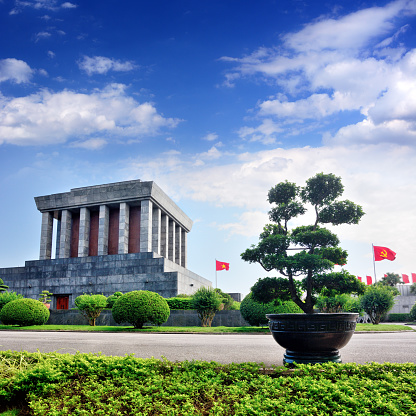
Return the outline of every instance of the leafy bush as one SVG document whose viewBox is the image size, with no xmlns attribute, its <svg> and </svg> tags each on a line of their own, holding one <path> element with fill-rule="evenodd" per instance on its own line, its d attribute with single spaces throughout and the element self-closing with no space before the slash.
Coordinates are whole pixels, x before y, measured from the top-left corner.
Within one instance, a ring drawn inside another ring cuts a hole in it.
<svg viewBox="0 0 416 416">
<path fill-rule="evenodd" d="M 372 286 L 368 287 L 364 295 L 362 295 L 360 302 L 361 306 L 364 310 L 369 316 L 372 323 L 374 324 L 378 324 L 382 318 L 393 306 L 395 302 L 394 299 L 394 295 L 392 291 L 392 287 L 390 286 L 378 285 L 380 286 Z"/>
<path fill-rule="evenodd" d="M 107 300 L 106 296 L 98 294 L 92 295 L 83 294 L 79 296 L 75 299 L 75 305 L 82 315 L 87 318 L 90 326 L 95 326 L 95 322 L 107 304 Z"/>
<path fill-rule="evenodd" d="M 45 307 L 43 303 L 34 299 L 22 298 L 20 299 L 12 300 L 5 305 L 0 312 L 0 320 L 6 325 L 30 326 L 35 325 L 43 325 L 48 321 L 50 314 L 49 310 Z"/>
<path fill-rule="evenodd" d="M 325 313 L 353 312 L 361 314 L 364 312 L 360 305 L 360 299 L 347 294 L 339 294 L 341 295 L 329 296 L 318 296 L 316 306 L 319 311 Z"/>
<path fill-rule="evenodd" d="M 201 415 L 260 415 L 264 416 L 291 415 L 415 415 L 416 399 L 414 388 L 416 384 L 416 365 L 412 363 L 401 364 L 375 363 L 365 365 L 328 363 L 320 365 L 303 365 L 290 371 L 283 367 L 276 367 L 271 375 L 265 374 L 262 364 L 248 363 L 222 365 L 218 363 L 198 361 L 172 362 L 166 360 L 142 359 L 129 355 L 122 357 L 110 357 L 92 354 L 67 354 L 0 351 L 0 361 L 4 364 L 0 369 L 0 402 L 4 405 L 21 404 L 29 410 L 24 414 L 61 416 L 98 415 L 174 415 L 188 416 Z"/>
<path fill-rule="evenodd" d="M 192 308 L 192 301 L 191 297 L 172 297 L 174 298 L 170 298 L 166 299 L 170 309 L 173 310 L 191 310 Z"/>
<path fill-rule="evenodd" d="M 22 299 L 23 297 L 22 295 L 12 291 L 13 292 L 1 292 L 0 295 L 0 312 L 4 305 L 10 302 L 11 301 L 18 299 Z"/>
<path fill-rule="evenodd" d="M 264 303 L 258 302 L 253 299 L 253 295 L 251 292 L 242 300 L 240 307 L 240 311 L 242 316 L 250 325 L 255 326 L 266 326 L 268 323 L 268 319 L 266 318 L 266 314 L 275 313 L 301 313 L 303 312 L 294 302 L 290 301 L 283 301 L 280 305 L 276 305 L 276 302 L 274 301 L 268 303 Z"/>
<path fill-rule="evenodd" d="M 192 308 L 196 310 L 201 321 L 202 327 L 211 327 L 212 322 L 216 313 L 220 308 L 222 303 L 222 299 L 220 295 L 215 290 L 211 288 L 202 287 L 198 289 L 192 297 Z"/>
<path fill-rule="evenodd" d="M 392 313 L 388 315 L 387 320 L 389 322 L 408 322 L 411 320 L 410 313 Z"/>
<path fill-rule="evenodd" d="M 410 286 L 410 293 L 416 295 L 416 282 L 414 283 Z"/>
<path fill-rule="evenodd" d="M 416 321 L 416 302 L 411 309 L 409 315 L 411 321 Z"/>
<path fill-rule="evenodd" d="M 7 290 L 9 287 L 10 286 L 5 285 L 3 280 L 0 277 L 0 292 L 7 291 Z"/>
<path fill-rule="evenodd" d="M 166 299 L 154 292 L 146 291 L 133 291 L 120 296 L 115 302 L 112 309 L 112 313 L 114 320 L 118 323 L 128 322 L 136 328 L 142 328 L 146 322 L 150 322 L 158 326 L 166 322 L 170 314 L 170 310 Z"/>
<path fill-rule="evenodd" d="M 107 303 L 106 308 L 111 309 L 113 306 L 115 302 L 118 298 L 122 296 L 122 292 L 115 292 L 114 294 L 109 296 L 107 299 Z"/>
<path fill-rule="evenodd" d="M 214 290 L 220 295 L 222 304 L 223 304 L 223 309 L 226 310 L 231 310 L 234 303 L 234 299 L 228 294 L 223 292 L 221 289 L 217 288 Z"/>
</svg>

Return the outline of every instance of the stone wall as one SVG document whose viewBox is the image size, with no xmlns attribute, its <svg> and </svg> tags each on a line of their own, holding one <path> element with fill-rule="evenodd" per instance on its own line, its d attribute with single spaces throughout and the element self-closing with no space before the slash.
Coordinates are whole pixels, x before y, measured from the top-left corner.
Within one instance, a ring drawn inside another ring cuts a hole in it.
<svg viewBox="0 0 416 416">
<path fill-rule="evenodd" d="M 50 309 L 51 314 L 47 324 L 56 325 L 84 325 L 88 324 L 88 320 L 84 317 L 76 310 L 54 310 Z M 201 326 L 201 323 L 195 310 L 171 310 L 169 320 L 161 326 Z M 240 311 L 236 310 L 226 311 L 228 310 L 218 311 L 213 320 L 212 326 L 224 326 L 231 327 L 250 326 L 242 317 Z M 104 310 L 96 322 L 96 326 L 118 326 L 118 324 L 114 321 L 110 310 Z M 121 325 L 129 325 L 127 322 Z"/>
</svg>

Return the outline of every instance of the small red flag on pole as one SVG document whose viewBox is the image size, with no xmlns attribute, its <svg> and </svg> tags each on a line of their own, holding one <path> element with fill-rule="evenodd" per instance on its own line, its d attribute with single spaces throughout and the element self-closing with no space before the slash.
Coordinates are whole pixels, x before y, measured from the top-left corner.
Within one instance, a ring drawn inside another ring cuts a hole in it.
<svg viewBox="0 0 416 416">
<path fill-rule="evenodd" d="M 362 282 L 362 277 L 358 276 L 357 277 L 360 282 Z"/>
<path fill-rule="evenodd" d="M 367 281 L 367 285 L 372 285 L 372 277 L 370 276 L 366 276 Z"/>
<path fill-rule="evenodd" d="M 409 276 L 405 274 L 402 274 L 403 283 L 405 284 L 409 284 L 410 283 Z"/>
<path fill-rule="evenodd" d="M 412 273 L 412 283 L 416 283 L 416 273 Z"/>
<path fill-rule="evenodd" d="M 229 270 L 229 263 L 218 261 L 216 259 L 216 271 L 227 270 Z"/>
</svg>

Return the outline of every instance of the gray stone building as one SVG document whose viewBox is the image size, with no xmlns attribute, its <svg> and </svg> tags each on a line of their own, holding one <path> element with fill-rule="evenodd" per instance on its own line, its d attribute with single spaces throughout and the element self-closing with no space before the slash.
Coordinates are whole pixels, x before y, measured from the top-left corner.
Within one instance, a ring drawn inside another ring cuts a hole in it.
<svg viewBox="0 0 416 416">
<path fill-rule="evenodd" d="M 68 192 L 35 197 L 36 205 L 42 216 L 39 260 L 27 261 L 24 267 L 0 268 L 0 277 L 10 289 L 27 297 L 36 298 L 44 289 L 53 293 L 52 308 L 65 309 L 73 307 L 75 298 L 84 293 L 101 293 L 108 296 L 117 291 L 125 293 L 134 290 L 152 290 L 165 297 L 171 297 L 181 293 L 189 295 L 202 286 L 212 286 L 211 282 L 187 269 L 187 235 L 193 225 L 191 219 L 152 181 L 134 180 L 116 183 L 72 189 Z"/>
</svg>

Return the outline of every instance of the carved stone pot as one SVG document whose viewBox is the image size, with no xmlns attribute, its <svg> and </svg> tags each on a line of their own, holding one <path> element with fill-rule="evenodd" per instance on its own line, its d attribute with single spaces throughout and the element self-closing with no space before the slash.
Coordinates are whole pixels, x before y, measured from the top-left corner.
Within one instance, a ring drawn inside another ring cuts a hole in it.
<svg viewBox="0 0 416 416">
<path fill-rule="evenodd" d="M 341 362 L 341 357 L 339 353 L 339 349 L 345 346 L 351 338 L 355 330 L 356 326 L 357 313 L 318 313 L 314 314 L 268 314 L 266 315 L 269 320 L 269 327 L 275 341 L 281 346 L 286 349 L 283 360 L 284 364 L 305 363 Z"/>
</svg>

